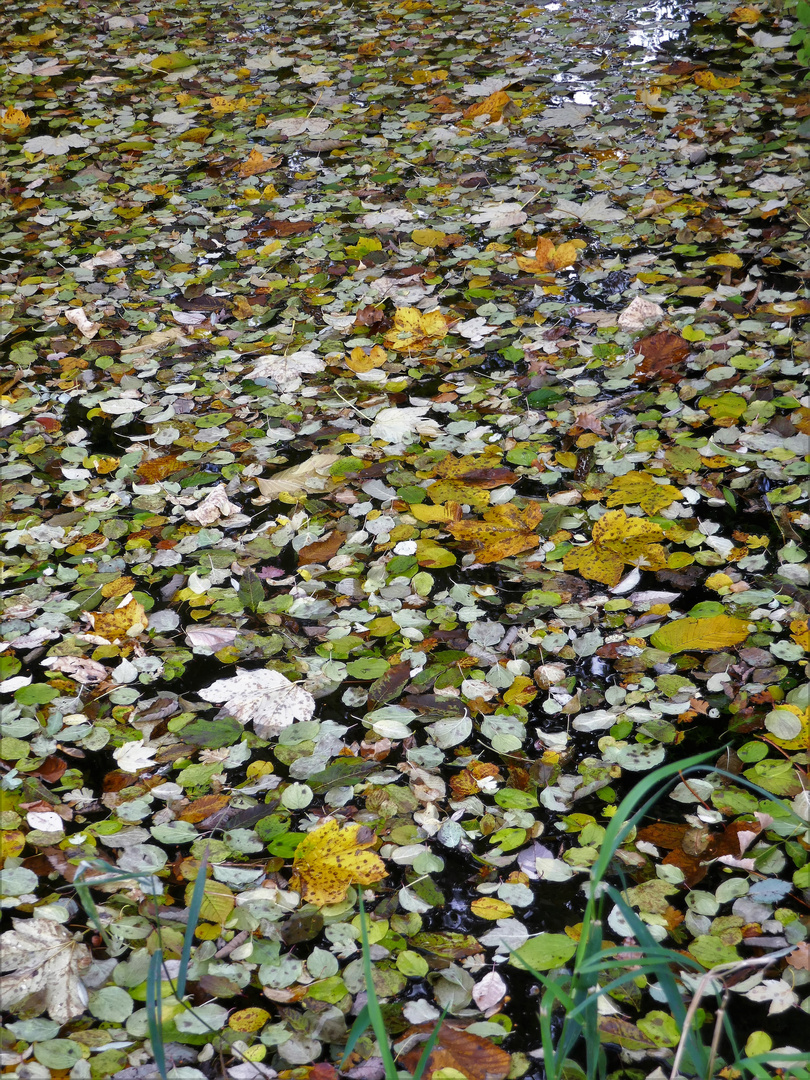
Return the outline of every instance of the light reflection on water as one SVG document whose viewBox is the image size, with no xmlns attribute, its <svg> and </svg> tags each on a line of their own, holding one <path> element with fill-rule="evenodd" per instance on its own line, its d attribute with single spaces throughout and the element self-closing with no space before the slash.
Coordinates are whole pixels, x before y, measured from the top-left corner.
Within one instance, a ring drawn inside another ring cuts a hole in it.
<svg viewBox="0 0 810 1080">
<path fill-rule="evenodd" d="M 689 24 L 682 5 L 671 0 L 654 0 L 636 10 L 632 16 L 627 41 L 629 45 L 644 48 L 646 56 L 652 57 L 667 42 L 681 37 L 688 28 Z"/>
</svg>

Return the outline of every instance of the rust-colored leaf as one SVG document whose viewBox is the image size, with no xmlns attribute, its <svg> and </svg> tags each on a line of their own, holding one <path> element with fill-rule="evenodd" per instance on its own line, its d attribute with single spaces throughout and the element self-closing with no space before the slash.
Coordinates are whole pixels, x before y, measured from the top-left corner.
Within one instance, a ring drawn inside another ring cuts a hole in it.
<svg viewBox="0 0 810 1080">
<path fill-rule="evenodd" d="M 346 533 L 334 529 L 326 537 L 308 544 L 298 552 L 298 560 L 299 566 L 314 564 L 324 564 L 335 555 L 346 540 Z"/>
<path fill-rule="evenodd" d="M 444 1023 L 441 1028 L 439 1039 L 428 1060 L 424 1074 L 425 1080 L 430 1080 L 437 1071 L 444 1069 L 454 1069 L 469 1080 L 504 1080 L 511 1068 L 511 1055 L 491 1041 Z M 419 1036 L 419 1041 L 401 1059 L 406 1069 L 412 1074 L 415 1070 L 423 1050 L 423 1046 L 433 1031 L 433 1026 L 428 1023 L 409 1029 L 405 1037 Z"/>
</svg>

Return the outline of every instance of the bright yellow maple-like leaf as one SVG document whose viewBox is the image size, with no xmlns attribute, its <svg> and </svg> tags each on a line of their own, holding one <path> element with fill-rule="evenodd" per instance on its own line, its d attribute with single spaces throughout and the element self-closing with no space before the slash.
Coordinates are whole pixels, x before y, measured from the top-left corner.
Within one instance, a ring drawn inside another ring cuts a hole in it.
<svg viewBox="0 0 810 1080">
<path fill-rule="evenodd" d="M 792 621 L 790 625 L 791 635 L 794 642 L 802 647 L 806 652 L 810 652 L 810 620 L 806 618 Z"/>
<path fill-rule="evenodd" d="M 608 510 L 593 526 L 592 543 L 572 549 L 564 557 L 564 570 L 578 570 L 583 577 L 600 582 L 610 587 L 617 585 L 622 577 L 625 565 L 630 564 L 645 569 L 659 570 L 666 564 L 666 553 L 658 541 L 664 537 L 662 529 L 656 524 L 647 520 L 628 516 L 623 510 Z"/>
<path fill-rule="evenodd" d="M 608 489 L 607 506 L 612 507 L 638 504 L 645 513 L 652 514 L 678 500 L 681 496 L 680 490 L 669 484 L 657 484 L 651 475 L 645 472 L 633 472 L 614 478 Z"/>
<path fill-rule="evenodd" d="M 449 328 L 449 321 L 439 310 L 424 313 L 413 307 L 407 307 L 396 310 L 392 327 L 384 338 L 386 346 L 396 351 L 418 352 L 446 336 Z"/>
<path fill-rule="evenodd" d="M 99 612 L 89 613 L 92 623 L 94 633 L 112 643 L 134 637 L 143 632 L 148 626 L 148 617 L 143 606 L 133 598 L 126 604 L 109 613 Z"/>
<path fill-rule="evenodd" d="M 329 820 L 309 833 L 299 845 L 294 855 L 292 886 L 301 893 L 303 900 L 319 907 L 339 903 L 345 898 L 352 884 L 368 885 L 387 877 L 385 865 L 377 854 L 368 850 L 375 843 L 376 835 L 367 825 L 351 824 L 342 829 L 335 820 Z"/>
<path fill-rule="evenodd" d="M 369 352 L 359 346 L 352 349 L 349 357 L 346 361 L 346 366 L 356 373 L 365 373 L 383 366 L 387 360 L 387 353 L 380 345 L 374 345 Z"/>
<path fill-rule="evenodd" d="M 254 147 L 250 152 L 247 159 L 236 167 L 236 171 L 241 178 L 245 179 L 276 168 L 283 160 L 281 156 L 277 156 L 269 158 L 265 158 L 259 150 Z"/>
<path fill-rule="evenodd" d="M 494 121 L 501 119 L 505 112 L 509 115 L 520 115 L 520 109 L 504 90 L 497 90 L 481 102 L 468 107 L 463 114 L 463 119 L 471 119 L 481 116 L 488 116 Z"/>
<path fill-rule="evenodd" d="M 740 78 L 733 76 L 718 76 L 711 72 L 707 71 L 699 71 L 693 75 L 693 81 L 700 87 L 704 89 L 711 90 L 729 89 L 738 86 L 741 82 Z"/>
<path fill-rule="evenodd" d="M 753 24 L 757 22 L 762 18 L 762 14 L 761 10 L 752 6 L 743 5 L 734 9 L 729 16 L 729 20 L 735 22 L 745 24 Z"/>
<path fill-rule="evenodd" d="M 535 252 L 533 256 L 516 255 L 516 260 L 521 269 L 528 272 L 539 273 L 557 270 L 573 265 L 576 260 L 578 251 L 586 246 L 585 242 L 581 240 L 568 241 L 556 246 L 548 237 L 540 236 L 537 241 Z"/>
<path fill-rule="evenodd" d="M 485 512 L 482 521 L 461 521 L 448 525 L 448 531 L 458 539 L 475 545 L 477 560 L 482 563 L 496 562 L 537 547 L 542 539 L 534 531 L 542 519 L 542 511 L 537 503 L 531 503 L 522 511 L 511 503 L 494 506 Z"/>
<path fill-rule="evenodd" d="M 7 136 L 11 137 L 23 133 L 29 128 L 31 121 L 24 111 L 13 107 L 7 107 L 4 112 L 0 113 L 0 136 Z"/>
<path fill-rule="evenodd" d="M 689 617 L 668 622 L 649 639 L 654 647 L 670 653 L 674 653 L 691 650 L 700 651 L 716 651 L 732 647 L 741 643 L 747 638 L 750 632 L 748 621 L 723 614 L 700 619 Z"/>
</svg>

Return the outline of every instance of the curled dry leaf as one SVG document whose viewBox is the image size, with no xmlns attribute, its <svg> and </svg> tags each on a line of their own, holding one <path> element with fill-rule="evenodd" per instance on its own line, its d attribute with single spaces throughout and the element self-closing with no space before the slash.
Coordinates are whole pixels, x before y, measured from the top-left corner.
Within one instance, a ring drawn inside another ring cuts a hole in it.
<svg viewBox="0 0 810 1080">
<path fill-rule="evenodd" d="M 268 478 L 254 478 L 262 497 L 274 498 L 281 494 L 295 495 L 305 492 L 319 492 L 328 490 L 335 485 L 329 473 L 329 469 L 339 457 L 335 453 L 316 454 L 295 466 L 281 470 Z"/>
<path fill-rule="evenodd" d="M 194 510 L 189 510 L 185 512 L 186 519 L 204 527 L 214 524 L 220 520 L 225 519 L 241 513 L 241 508 L 229 500 L 224 484 L 218 484 Z"/>
</svg>

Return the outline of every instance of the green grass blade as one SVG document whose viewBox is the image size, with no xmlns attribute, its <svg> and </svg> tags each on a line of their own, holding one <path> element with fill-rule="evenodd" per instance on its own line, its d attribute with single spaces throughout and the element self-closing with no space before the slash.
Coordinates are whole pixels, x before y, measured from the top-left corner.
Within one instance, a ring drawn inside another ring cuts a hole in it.
<svg viewBox="0 0 810 1080">
<path fill-rule="evenodd" d="M 412 1080 L 421 1080 L 425 1069 L 428 1063 L 430 1056 L 440 1037 L 442 1025 L 447 1014 L 447 1008 L 444 1008 L 432 1032 L 425 1045 L 412 1078 Z"/>
<path fill-rule="evenodd" d="M 371 1024 L 370 1013 L 366 1003 L 360 1011 L 351 1027 L 340 1066 L 341 1069 L 345 1068 L 346 1062 L 357 1044 L 359 1040 Z"/>
<path fill-rule="evenodd" d="M 361 897 L 359 903 L 363 969 L 367 995 L 367 1005 L 371 1024 L 376 1037 L 384 1067 L 386 1080 L 398 1080 L 397 1073 L 397 1068 L 391 1051 L 388 1034 L 374 986 L 367 929 L 367 918 Z"/>
<path fill-rule="evenodd" d="M 162 1080 L 167 1080 L 167 1075 L 162 1026 L 162 997 L 161 976 L 163 961 L 162 950 L 158 949 L 151 957 L 147 978 L 146 997 L 147 1023 L 149 1036 L 156 1065 Z"/>
<path fill-rule="evenodd" d="M 190 955 L 194 940 L 194 934 L 198 923 L 205 890 L 207 865 L 207 850 L 200 864 L 191 899 L 181 955 L 175 994 L 178 1000 L 182 1001 L 185 993 Z"/>
</svg>

